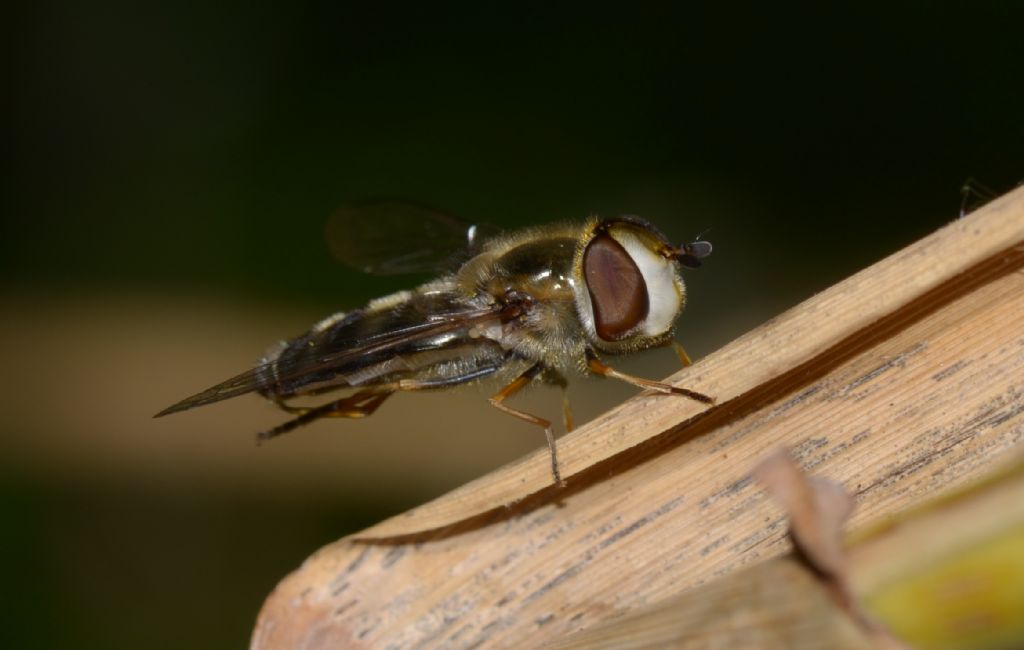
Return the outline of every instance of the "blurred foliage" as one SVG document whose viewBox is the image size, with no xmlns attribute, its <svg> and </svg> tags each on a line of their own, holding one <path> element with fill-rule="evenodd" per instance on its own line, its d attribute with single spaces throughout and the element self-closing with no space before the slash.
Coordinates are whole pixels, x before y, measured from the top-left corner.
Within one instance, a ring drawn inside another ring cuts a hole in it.
<svg viewBox="0 0 1024 650">
<path fill-rule="evenodd" d="M 468 5 L 456 8 L 322 2 L 248 4 L 46 0 L 22 4 L 11 17 L 8 170 L 3 176 L 0 290 L 48 295 L 115 288 L 155 296 L 199 292 L 332 309 L 358 303 L 408 282 L 363 277 L 331 262 L 321 235 L 328 214 L 342 203 L 376 198 L 408 199 L 506 227 L 600 213 L 642 214 L 682 241 L 708 229 L 716 250 L 695 287 L 721 341 L 958 216 L 961 185 L 970 175 L 1003 192 L 1024 178 L 1021 6 L 1014 2 L 975 3 L 969 7 L 920 2 L 821 6 L 796 12 L 773 5 L 654 8 Z M 389 504 L 323 504 L 304 510 L 251 502 L 166 504 L 167 496 L 80 491 L 32 477 L 0 487 L 6 551 L 15 561 L 10 647 L 157 647 L 242 646 L 261 598 L 279 577 L 315 547 L 379 517 Z M 136 575 L 148 563 L 111 551 L 125 538 L 159 562 L 162 575 Z M 196 594 L 194 580 L 223 589 Z M 146 633 L 165 630 L 163 646 Z"/>
<path fill-rule="evenodd" d="M 27 7 L 15 48 L 18 69 L 10 201 L 2 261 L 5 283 L 134 283 L 143 288 L 184 285 L 337 304 L 340 288 L 358 284 L 330 261 L 320 234 L 327 215 L 341 203 L 375 197 L 415 199 L 472 218 L 509 226 L 593 213 L 640 213 L 686 237 L 713 226 L 714 238 L 759 244 L 752 253 L 774 280 L 800 284 L 808 269 L 835 266 L 837 257 L 856 255 L 861 264 L 957 215 L 959 185 L 970 175 L 1003 190 L 1020 181 L 1024 129 L 1016 70 L 1022 46 L 1009 30 L 1019 12 L 1015 2 L 944 8 L 927 3 L 819 9 L 797 15 L 768 6 L 739 15 L 728 7 L 620 12 L 564 8 L 522 9 L 497 15 L 482 7 L 452 10 L 316 3 L 225 6 L 114 3 L 103 8 L 44 2 Z M 356 299 L 372 296 L 382 285 L 359 281 Z"/>
</svg>

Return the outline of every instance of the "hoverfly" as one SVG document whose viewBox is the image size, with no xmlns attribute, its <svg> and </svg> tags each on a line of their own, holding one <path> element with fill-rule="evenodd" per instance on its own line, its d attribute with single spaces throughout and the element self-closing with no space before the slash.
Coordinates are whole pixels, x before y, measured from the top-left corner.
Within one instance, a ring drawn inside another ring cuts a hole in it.
<svg viewBox="0 0 1024 650">
<path fill-rule="evenodd" d="M 599 356 L 629 353 L 657 346 L 674 345 L 685 365 L 690 361 L 673 338 L 674 324 L 685 304 L 681 267 L 696 268 L 711 251 L 711 243 L 699 240 L 676 248 L 651 224 L 637 217 L 590 218 L 580 223 L 554 224 L 488 237 L 445 214 L 403 205 L 378 204 L 340 210 L 329 225 L 338 257 L 368 272 L 397 273 L 421 270 L 445 259 L 444 248 L 457 240 L 464 250 L 463 259 L 433 281 L 368 302 L 365 307 L 329 316 L 295 339 L 277 344 L 252 369 L 166 408 L 157 417 L 256 391 L 296 417 L 257 435 L 259 440 L 269 439 L 324 417 L 368 417 L 395 392 L 442 389 L 488 379 L 499 388 L 489 400 L 498 409 L 544 429 L 550 452 L 553 479 L 562 484 L 551 421 L 507 405 L 506 400 L 533 382 L 552 384 L 563 388 L 563 417 L 567 431 L 573 427 L 564 391 L 568 376 L 592 373 L 668 394 L 682 395 L 710 405 L 714 399 L 698 392 L 625 374 L 605 364 Z M 400 252 L 386 233 L 399 227 L 415 233 L 419 247 Z M 317 406 L 294 405 L 290 399 L 347 388 L 345 395 Z"/>
</svg>

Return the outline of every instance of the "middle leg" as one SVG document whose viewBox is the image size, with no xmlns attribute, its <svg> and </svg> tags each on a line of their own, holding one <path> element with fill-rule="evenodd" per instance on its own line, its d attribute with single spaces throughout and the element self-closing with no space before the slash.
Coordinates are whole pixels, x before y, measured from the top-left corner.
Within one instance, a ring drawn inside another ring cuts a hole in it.
<svg viewBox="0 0 1024 650">
<path fill-rule="evenodd" d="M 557 485 L 564 486 L 565 484 L 561 477 L 557 457 L 555 441 L 550 421 L 509 406 L 504 403 L 505 400 L 518 392 L 541 374 L 545 369 L 542 364 L 538 363 L 532 366 L 490 398 L 490 403 L 500 410 L 513 416 L 544 428 L 545 435 L 550 450 L 552 476 Z"/>
</svg>

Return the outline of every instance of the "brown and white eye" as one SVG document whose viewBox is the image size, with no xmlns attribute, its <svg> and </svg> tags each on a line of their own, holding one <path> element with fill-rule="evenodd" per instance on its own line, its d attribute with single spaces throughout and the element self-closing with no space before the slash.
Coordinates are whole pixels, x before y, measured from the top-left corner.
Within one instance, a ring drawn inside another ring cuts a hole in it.
<svg viewBox="0 0 1024 650">
<path fill-rule="evenodd" d="M 601 339 L 612 343 L 635 335 L 658 336 L 668 331 L 672 326 L 682 306 L 682 288 L 674 263 L 656 252 L 644 241 L 628 229 L 617 228 L 597 234 L 587 245 L 583 254 L 582 267 L 586 288 L 585 295 L 580 295 L 579 306 L 584 325 Z"/>
<path fill-rule="evenodd" d="M 647 317 L 649 309 L 649 299 L 643 274 L 626 249 L 607 233 L 600 233 L 594 237 L 585 250 L 583 260 L 585 282 L 590 299 L 595 331 L 601 339 L 611 341 L 621 340 Z"/>
</svg>

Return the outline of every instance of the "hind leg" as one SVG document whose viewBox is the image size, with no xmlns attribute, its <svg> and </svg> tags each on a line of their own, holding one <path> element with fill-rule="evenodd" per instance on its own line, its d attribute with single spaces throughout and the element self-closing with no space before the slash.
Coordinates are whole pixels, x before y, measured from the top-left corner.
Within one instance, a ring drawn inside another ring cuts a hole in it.
<svg viewBox="0 0 1024 650">
<path fill-rule="evenodd" d="M 343 398 L 315 407 L 299 407 L 287 405 L 281 400 L 276 401 L 277 405 L 288 412 L 300 415 L 269 430 L 257 434 L 257 440 L 261 442 L 276 437 L 321 418 L 330 417 L 360 418 L 369 416 L 391 395 L 396 391 L 393 389 L 367 389 Z"/>
<path fill-rule="evenodd" d="M 443 388 L 462 384 L 491 374 L 500 368 L 500 363 L 474 369 L 461 375 L 423 380 L 404 379 L 363 389 L 351 395 L 317 406 L 293 406 L 288 404 L 281 398 L 275 398 L 276 405 L 283 410 L 299 416 L 267 431 L 257 434 L 257 441 L 263 441 L 276 437 L 319 419 L 328 417 L 361 418 L 371 415 L 391 395 L 399 391 L 411 391 Z"/>
</svg>

